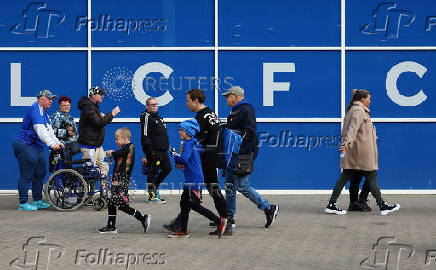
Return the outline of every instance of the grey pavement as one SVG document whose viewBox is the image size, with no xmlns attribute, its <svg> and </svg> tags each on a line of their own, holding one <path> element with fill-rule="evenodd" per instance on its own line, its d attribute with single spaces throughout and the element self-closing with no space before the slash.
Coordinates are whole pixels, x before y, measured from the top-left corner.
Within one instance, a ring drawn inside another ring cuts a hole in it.
<svg viewBox="0 0 436 270">
<path fill-rule="evenodd" d="M 369 213 L 349 213 L 343 216 L 323 214 L 329 195 L 265 195 L 268 200 L 280 205 L 279 217 L 271 228 L 265 229 L 265 215 L 244 197 L 238 196 L 237 226 L 233 235 L 220 238 L 207 235 L 210 230 L 207 220 L 196 213 L 192 213 L 189 224 L 190 238 L 182 239 L 170 239 L 162 226 L 175 216 L 179 209 L 179 196 L 169 196 L 167 205 L 147 204 L 143 195 L 136 195 L 131 206 L 152 215 L 151 229 L 144 235 L 141 225 L 132 217 L 120 212 L 117 220 L 118 234 L 100 234 L 95 231 L 106 224 L 108 212 L 85 207 L 74 212 L 61 212 L 50 209 L 30 212 L 17 211 L 17 195 L 2 195 L 0 199 L 0 269 L 201 269 L 383 269 L 436 269 L 436 195 L 384 195 L 386 201 L 401 204 L 401 211 L 385 216 L 380 215 L 372 197 L 370 203 L 373 211 Z M 348 207 L 348 195 L 341 195 L 338 206 Z M 203 205 L 213 210 L 211 197 L 206 197 Z"/>
</svg>

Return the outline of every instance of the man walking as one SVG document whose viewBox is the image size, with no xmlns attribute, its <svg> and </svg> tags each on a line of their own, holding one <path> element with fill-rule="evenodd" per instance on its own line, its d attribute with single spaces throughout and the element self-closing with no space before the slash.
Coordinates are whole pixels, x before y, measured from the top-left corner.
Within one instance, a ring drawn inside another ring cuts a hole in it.
<svg viewBox="0 0 436 270">
<path fill-rule="evenodd" d="M 146 166 L 148 166 L 147 183 L 149 195 L 149 201 L 157 203 L 167 203 L 164 199 L 159 196 L 158 187 L 171 171 L 171 165 L 168 154 L 169 144 L 169 140 L 165 123 L 162 117 L 158 116 L 158 101 L 152 97 L 146 100 L 146 110 L 140 115 L 141 131 L 141 144 L 146 160 Z"/>
<path fill-rule="evenodd" d="M 258 154 L 258 146 L 256 126 L 256 119 L 254 107 L 249 103 L 244 100 L 244 90 L 238 86 L 233 86 L 221 95 L 226 96 L 227 105 L 232 107 L 232 111 L 228 117 L 226 127 L 239 133 L 243 139 L 242 143 L 239 150 L 238 160 L 244 157 L 250 157 L 253 163 Z M 236 175 L 234 171 L 226 169 L 226 195 L 229 224 L 226 231 L 232 230 L 231 224 L 236 212 L 236 191 L 238 191 L 257 205 L 257 207 L 265 212 L 267 221 L 264 227 L 268 228 L 276 219 L 279 209 L 278 205 L 271 204 L 265 199 L 253 188 L 249 185 L 249 174 L 243 175 Z"/>
</svg>

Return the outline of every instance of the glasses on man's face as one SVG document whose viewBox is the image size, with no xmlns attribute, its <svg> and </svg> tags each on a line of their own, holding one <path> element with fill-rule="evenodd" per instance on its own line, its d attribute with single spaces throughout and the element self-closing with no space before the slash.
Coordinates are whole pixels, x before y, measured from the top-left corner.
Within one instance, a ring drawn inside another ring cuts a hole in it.
<svg viewBox="0 0 436 270">
<path fill-rule="evenodd" d="M 156 107 L 160 104 L 157 103 L 153 103 L 155 104 L 147 104 L 152 107 Z"/>
</svg>

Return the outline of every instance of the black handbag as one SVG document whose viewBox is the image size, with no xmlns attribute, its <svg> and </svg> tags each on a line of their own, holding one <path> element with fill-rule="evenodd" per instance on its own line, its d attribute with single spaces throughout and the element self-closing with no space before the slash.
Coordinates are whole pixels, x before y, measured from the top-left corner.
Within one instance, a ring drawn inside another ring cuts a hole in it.
<svg viewBox="0 0 436 270">
<path fill-rule="evenodd" d="M 254 162 L 253 153 L 249 153 L 251 154 L 239 154 L 237 163 L 236 168 L 233 172 L 233 174 L 241 177 L 244 176 L 251 174 L 254 168 Z"/>
</svg>

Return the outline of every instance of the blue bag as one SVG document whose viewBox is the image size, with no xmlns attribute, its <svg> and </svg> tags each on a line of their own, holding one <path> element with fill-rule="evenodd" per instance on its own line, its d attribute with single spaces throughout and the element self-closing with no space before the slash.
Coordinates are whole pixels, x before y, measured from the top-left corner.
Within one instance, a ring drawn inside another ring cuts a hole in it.
<svg viewBox="0 0 436 270">
<path fill-rule="evenodd" d="M 233 171 L 237 168 L 239 150 L 242 143 L 243 138 L 241 136 L 237 131 L 226 128 L 223 127 L 221 131 L 222 137 L 222 151 L 223 155 L 222 160 L 222 167 Z"/>
</svg>

